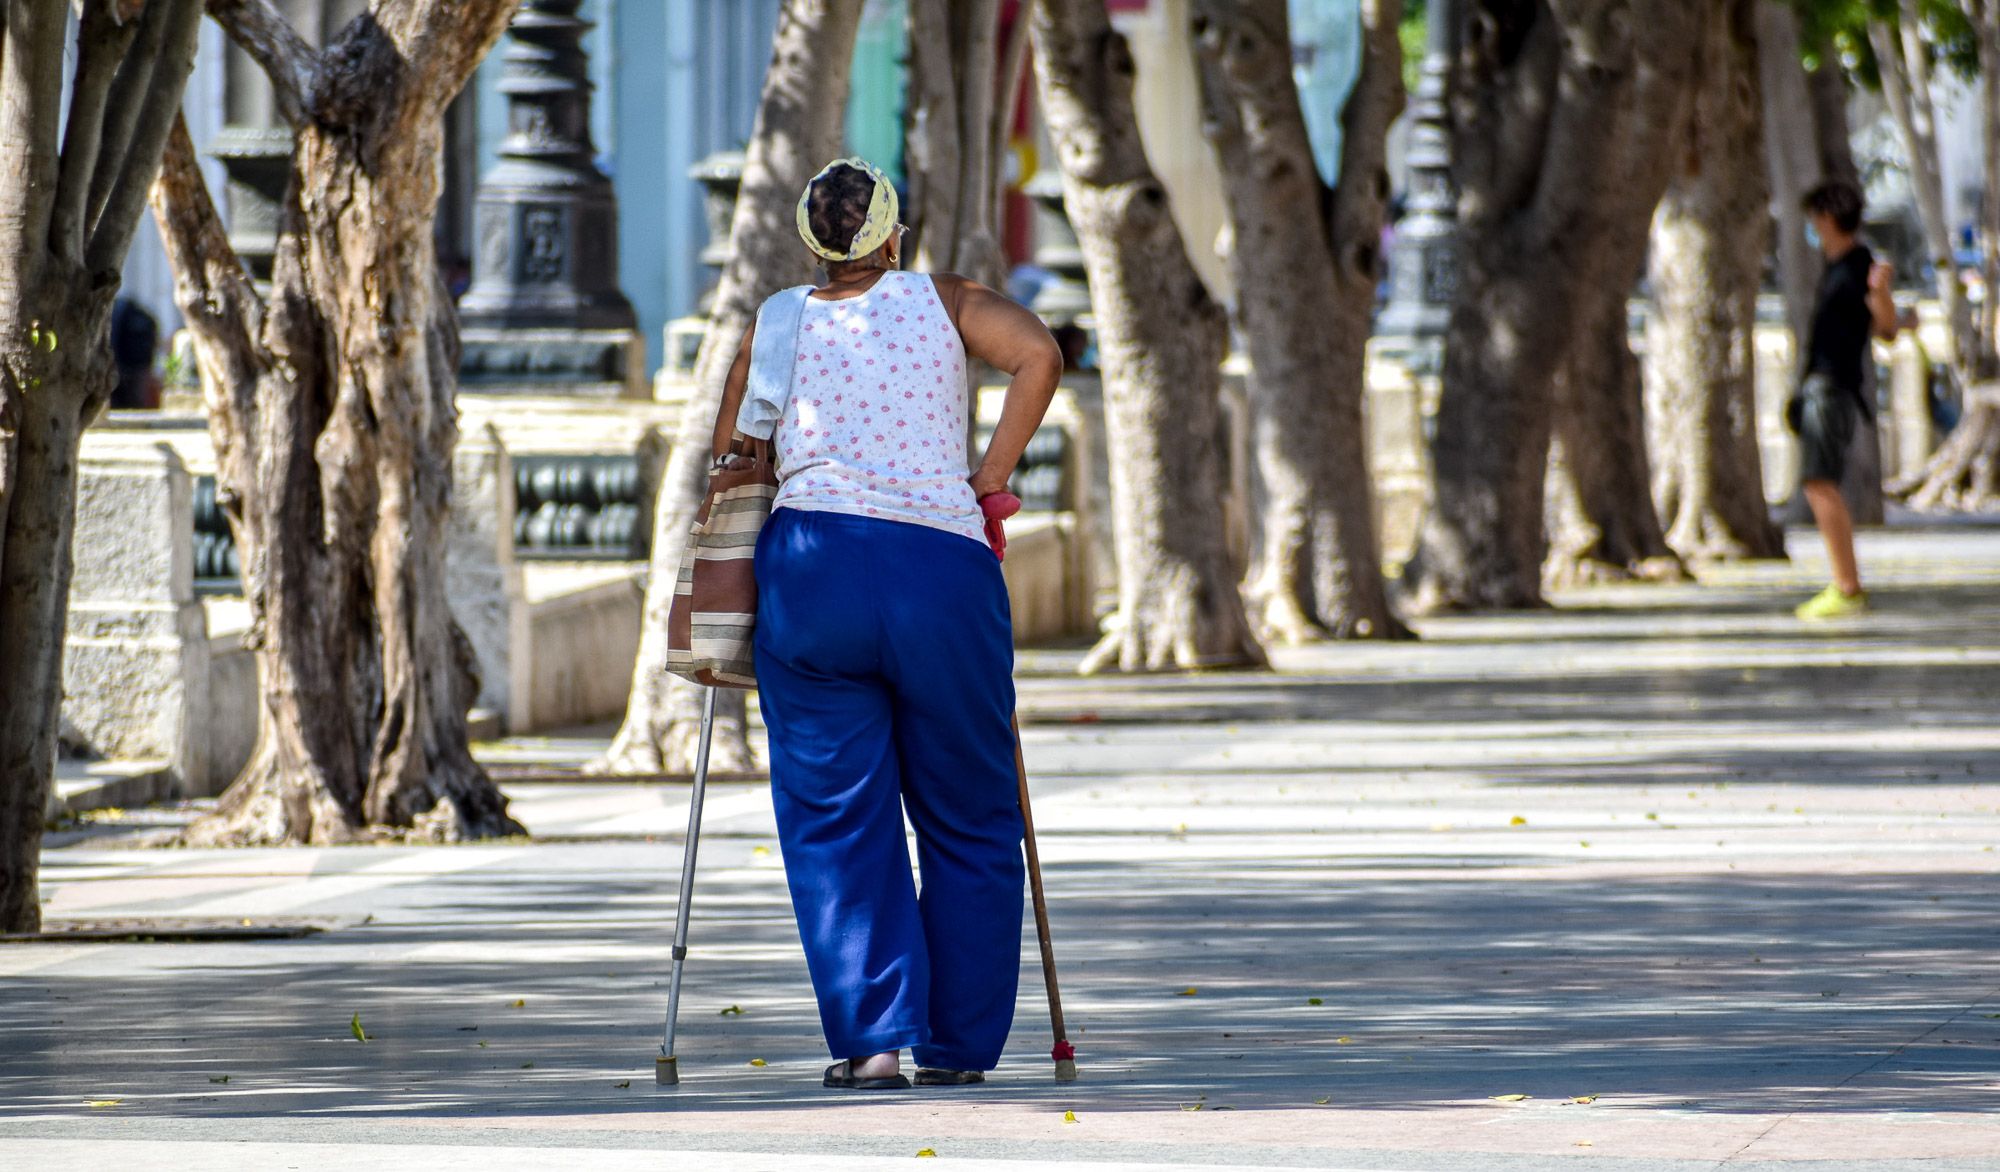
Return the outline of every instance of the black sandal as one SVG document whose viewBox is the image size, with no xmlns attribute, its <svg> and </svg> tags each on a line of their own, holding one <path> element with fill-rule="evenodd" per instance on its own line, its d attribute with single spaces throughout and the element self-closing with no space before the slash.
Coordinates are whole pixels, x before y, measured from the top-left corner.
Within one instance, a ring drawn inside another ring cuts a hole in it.
<svg viewBox="0 0 2000 1172">
<path fill-rule="evenodd" d="M 975 1070 L 959 1070 L 919 1067 L 914 1080 L 916 1086 L 954 1086 L 978 1084 L 984 1082 L 983 1072 Z"/>
<path fill-rule="evenodd" d="M 908 1077 L 899 1073 L 893 1076 L 883 1077 L 861 1078 L 853 1075 L 849 1061 L 841 1061 L 828 1066 L 824 1073 L 822 1085 L 826 1088 L 860 1090 L 893 1090 L 908 1089 L 913 1085 Z"/>
</svg>

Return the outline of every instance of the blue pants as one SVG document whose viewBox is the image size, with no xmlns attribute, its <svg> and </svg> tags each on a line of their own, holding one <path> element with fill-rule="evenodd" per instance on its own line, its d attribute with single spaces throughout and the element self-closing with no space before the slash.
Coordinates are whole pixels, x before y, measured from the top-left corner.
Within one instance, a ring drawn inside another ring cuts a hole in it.
<svg viewBox="0 0 2000 1172">
<path fill-rule="evenodd" d="M 843 1059 L 910 1047 L 917 1065 L 982 1071 L 996 1066 L 1010 1027 L 1019 977 L 1024 869 L 1014 760 L 1011 619 L 1001 572 L 990 549 L 966 537 L 909 523 L 780 507 L 764 527 L 757 546 L 756 672 L 769 736 L 774 803 L 788 882 L 830 1052 Z M 912 879 L 904 829 L 905 810 L 916 833 L 921 895 Z"/>
</svg>

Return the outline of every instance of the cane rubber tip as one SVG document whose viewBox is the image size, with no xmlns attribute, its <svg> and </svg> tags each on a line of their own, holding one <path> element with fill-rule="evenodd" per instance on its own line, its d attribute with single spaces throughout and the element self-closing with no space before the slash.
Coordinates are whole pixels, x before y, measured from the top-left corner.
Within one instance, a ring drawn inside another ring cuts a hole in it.
<svg viewBox="0 0 2000 1172">
<path fill-rule="evenodd" d="M 655 1063 L 656 1085 L 665 1086 L 675 1086 L 679 1083 L 676 1058 L 671 1056 L 661 1056 L 656 1058 Z"/>
<path fill-rule="evenodd" d="M 1055 1065 L 1055 1080 L 1061 1082 L 1072 1082 L 1077 1081 L 1078 1077 L 1077 1065 L 1073 1059 L 1059 1059 Z"/>
</svg>

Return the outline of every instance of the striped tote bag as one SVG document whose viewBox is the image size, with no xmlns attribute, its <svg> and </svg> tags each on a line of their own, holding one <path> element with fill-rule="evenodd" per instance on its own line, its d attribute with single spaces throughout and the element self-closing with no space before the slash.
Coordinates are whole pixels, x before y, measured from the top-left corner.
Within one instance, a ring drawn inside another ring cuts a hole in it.
<svg viewBox="0 0 2000 1172">
<path fill-rule="evenodd" d="M 757 604 L 753 557 L 757 539 L 779 489 L 770 442 L 737 435 L 730 453 L 720 458 L 709 473 L 709 483 L 680 568 L 669 618 L 668 671 L 706 687 L 755 687 L 752 642 Z"/>
</svg>

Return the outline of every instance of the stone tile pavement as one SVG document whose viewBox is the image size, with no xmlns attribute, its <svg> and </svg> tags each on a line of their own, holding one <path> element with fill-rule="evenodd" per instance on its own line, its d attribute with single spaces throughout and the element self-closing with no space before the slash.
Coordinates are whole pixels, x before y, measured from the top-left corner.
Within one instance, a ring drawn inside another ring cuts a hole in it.
<svg viewBox="0 0 2000 1172">
<path fill-rule="evenodd" d="M 1622 587 L 1567 594 L 1552 612 L 1427 621 L 1417 645 L 1315 647 L 1281 654 L 1279 673 L 1109 681 L 1070 678 L 1071 651 L 1023 656 L 1022 702 L 1059 957 L 1084 1081 L 1054 1084 L 1031 932 L 1014 1043 L 990 1085 L 861 1098 L 818 1089 L 822 1051 L 762 787 L 733 782 L 712 791 L 696 903 L 677 1092 L 651 1086 L 686 789 L 584 782 L 516 786 L 516 809 L 537 840 L 472 847 L 210 852 L 126 850 L 114 834 L 62 836 L 44 864 L 50 917 L 311 918 L 332 930 L 291 940 L 0 945 L 0 1168 L 844 1168 L 933 1153 L 967 1167 L 1293 1166 L 1362 1169 L 1537 1169 L 1597 1158 L 1623 1168 L 2000 1169 L 2000 714 L 2000 528 L 1940 525 L 1870 534 L 1862 542 L 1880 610 L 1863 624 L 1802 628 L 1787 613 L 1823 573 L 1810 533 L 1793 533 L 1794 565 L 1718 570 L 1700 587 Z M 572 760 L 590 751 L 589 737 L 504 746 L 500 755 Z"/>
</svg>

